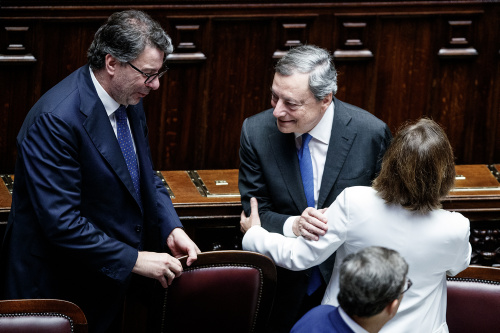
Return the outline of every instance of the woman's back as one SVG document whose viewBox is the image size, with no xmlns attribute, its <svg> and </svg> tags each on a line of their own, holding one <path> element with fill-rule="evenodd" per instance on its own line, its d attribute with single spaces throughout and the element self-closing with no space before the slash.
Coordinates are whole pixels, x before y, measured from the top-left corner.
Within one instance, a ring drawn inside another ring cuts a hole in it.
<svg viewBox="0 0 500 333">
<path fill-rule="evenodd" d="M 381 246 L 398 251 L 409 264 L 408 276 L 414 284 L 405 294 L 397 315 L 385 325 L 381 332 L 448 332 L 445 322 L 446 312 L 446 273 L 455 274 L 466 268 L 469 264 L 471 251 L 469 243 L 469 221 L 460 214 L 439 209 L 423 214 L 405 209 L 398 205 L 388 204 L 371 187 L 355 187 L 344 190 L 327 212 L 329 224 L 335 220 L 345 224 L 347 230 L 344 243 L 337 249 L 336 263 L 331 280 L 322 303 L 337 305 L 339 267 L 346 256 L 368 246 Z"/>
</svg>

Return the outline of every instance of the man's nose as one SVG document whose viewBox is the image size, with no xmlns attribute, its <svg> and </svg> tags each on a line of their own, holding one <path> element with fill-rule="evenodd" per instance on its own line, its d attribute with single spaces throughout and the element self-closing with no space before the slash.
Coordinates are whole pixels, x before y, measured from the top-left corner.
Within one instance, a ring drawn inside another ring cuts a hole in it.
<svg viewBox="0 0 500 333">
<path fill-rule="evenodd" d="M 159 88 L 160 84 L 159 78 L 156 76 L 154 79 L 147 83 L 146 82 L 146 86 L 152 89 L 153 90 L 157 90 Z"/>
<path fill-rule="evenodd" d="M 286 110 L 284 106 L 282 101 L 280 100 L 279 99 L 276 103 L 276 105 L 273 111 L 273 116 L 276 118 L 278 118 L 286 115 Z"/>
</svg>

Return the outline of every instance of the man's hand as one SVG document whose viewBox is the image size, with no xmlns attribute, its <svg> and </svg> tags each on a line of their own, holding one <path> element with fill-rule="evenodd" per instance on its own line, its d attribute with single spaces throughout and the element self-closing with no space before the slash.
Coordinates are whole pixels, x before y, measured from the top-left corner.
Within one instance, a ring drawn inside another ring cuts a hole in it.
<svg viewBox="0 0 500 333">
<path fill-rule="evenodd" d="M 174 278 L 180 276 L 182 272 L 182 266 L 179 260 L 166 253 L 160 253 L 140 251 L 135 265 L 133 268 L 132 272 L 147 277 L 157 279 L 161 284 L 166 289 L 172 282 Z"/>
<path fill-rule="evenodd" d="M 314 209 L 316 208 L 308 207 L 303 212 L 294 222 L 292 228 L 293 231 L 296 236 L 302 236 L 309 240 L 319 240 L 319 236 L 324 235 L 328 229 L 327 220 L 326 216 L 324 214 L 328 208 L 324 208 L 320 210 Z"/>
<path fill-rule="evenodd" d="M 187 254 L 188 256 L 186 264 L 189 266 L 197 259 L 197 254 L 201 253 L 201 252 L 195 243 L 188 236 L 183 229 L 179 228 L 175 228 L 168 237 L 166 242 L 173 255 L 177 258 Z"/>
<path fill-rule="evenodd" d="M 250 200 L 251 212 L 250 216 L 248 217 L 247 218 L 243 210 L 240 219 L 240 230 L 244 233 L 249 230 L 252 226 L 261 226 L 261 223 L 258 211 L 258 203 L 256 198 L 252 197 Z"/>
</svg>

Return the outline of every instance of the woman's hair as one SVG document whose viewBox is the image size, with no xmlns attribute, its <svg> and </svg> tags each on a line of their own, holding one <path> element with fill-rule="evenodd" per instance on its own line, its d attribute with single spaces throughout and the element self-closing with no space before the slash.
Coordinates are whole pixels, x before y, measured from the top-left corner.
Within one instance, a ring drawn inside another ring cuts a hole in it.
<svg viewBox="0 0 500 333">
<path fill-rule="evenodd" d="M 104 67 L 106 54 L 109 54 L 122 63 L 130 62 L 138 58 L 147 46 L 156 48 L 164 52 L 165 56 L 173 52 L 173 46 L 170 38 L 157 22 L 144 12 L 133 10 L 124 11 L 113 13 L 108 19 L 106 23 L 100 27 L 96 33 L 93 41 L 88 50 L 87 54 L 88 62 L 92 69 L 98 70 Z"/>
<path fill-rule="evenodd" d="M 451 146 L 443 129 L 433 120 L 424 118 L 413 123 L 409 123 L 399 130 L 385 154 L 383 158 L 381 171 L 378 177 L 373 181 L 373 187 L 384 200 L 388 203 L 398 204 L 409 210 L 424 213 L 441 207 L 441 201 L 454 186 L 455 174 L 454 158 Z"/>
<path fill-rule="evenodd" d="M 330 54 L 327 50 L 311 45 L 303 45 L 291 49 L 280 59 L 275 67 L 275 71 L 281 75 L 288 76 L 298 73 L 305 74 L 309 74 L 309 88 L 317 101 L 321 101 L 331 93 L 336 94 L 337 90 L 337 73 Z"/>
</svg>

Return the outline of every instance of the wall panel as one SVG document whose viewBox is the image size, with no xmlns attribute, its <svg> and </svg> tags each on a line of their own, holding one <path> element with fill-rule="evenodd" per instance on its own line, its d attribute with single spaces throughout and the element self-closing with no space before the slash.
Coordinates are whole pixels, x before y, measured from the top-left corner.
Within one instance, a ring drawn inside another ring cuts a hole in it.
<svg viewBox="0 0 500 333">
<path fill-rule="evenodd" d="M 86 51 L 97 28 L 114 11 L 130 8 L 142 9 L 159 21 L 172 37 L 176 50 L 168 60 L 169 71 L 161 80 L 160 89 L 145 98 L 150 140 L 155 168 L 163 170 L 210 169 L 229 169 L 238 167 L 239 135 L 243 119 L 269 107 L 274 62 L 292 46 L 308 43 L 326 48 L 333 53 L 339 74 L 339 98 L 366 109 L 388 123 L 393 132 L 404 122 L 424 115 L 434 118 L 444 125 L 455 150 L 458 164 L 497 163 L 500 159 L 500 144 L 498 132 L 500 83 L 498 79 L 500 72 L 500 3 L 487 1 L 375 1 L 367 2 L 345 1 L 317 1 L 310 3 L 295 1 L 175 1 L 171 0 L 137 1 L 104 0 L 100 1 L 2 1 L 0 8 L 0 133 L 0 173 L 13 173 L 16 154 L 15 137 L 28 110 L 44 92 L 86 62 Z"/>
</svg>

